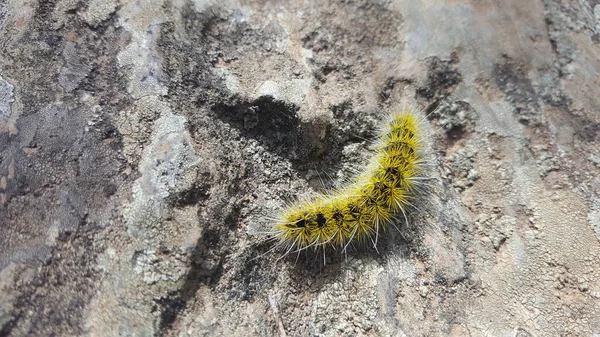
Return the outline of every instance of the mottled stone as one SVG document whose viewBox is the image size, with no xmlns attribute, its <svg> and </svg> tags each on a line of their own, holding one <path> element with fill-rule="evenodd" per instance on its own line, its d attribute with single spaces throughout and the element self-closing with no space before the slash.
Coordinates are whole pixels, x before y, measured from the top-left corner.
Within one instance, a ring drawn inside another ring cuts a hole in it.
<svg viewBox="0 0 600 337">
<path fill-rule="evenodd" d="M 190 0 L 29 1 L 7 0 L 0 5 L 0 294 L 0 336 L 180 336 L 225 335 L 238 336 L 303 335 L 336 336 L 388 335 L 397 336 L 539 336 L 600 334 L 600 220 L 599 140 L 600 5 L 592 1 L 439 1 L 427 0 L 279 2 Z M 286 258 L 268 239 L 273 219 L 289 203 L 344 183 L 368 163 L 373 136 L 388 114 L 408 107 L 421 111 L 428 132 L 427 183 L 394 227 L 379 235 L 377 249 L 368 244 L 341 251 L 290 252 Z"/>
</svg>

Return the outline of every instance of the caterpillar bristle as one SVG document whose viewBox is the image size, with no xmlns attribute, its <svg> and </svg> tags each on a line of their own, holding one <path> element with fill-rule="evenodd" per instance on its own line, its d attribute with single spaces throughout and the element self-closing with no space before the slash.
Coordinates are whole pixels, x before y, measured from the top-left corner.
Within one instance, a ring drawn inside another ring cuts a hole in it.
<svg viewBox="0 0 600 337">
<path fill-rule="evenodd" d="M 377 250 L 380 233 L 385 233 L 391 226 L 399 230 L 395 223 L 401 219 L 408 223 L 407 208 L 416 208 L 412 201 L 416 193 L 420 193 L 429 178 L 423 176 L 424 167 L 427 163 L 425 156 L 426 149 L 424 143 L 425 133 L 422 126 L 423 120 L 411 110 L 391 116 L 389 121 L 381 130 L 378 138 L 372 145 L 374 155 L 364 168 L 347 185 L 331 189 L 326 193 L 318 195 L 311 199 L 298 202 L 283 210 L 279 219 L 274 226 L 275 237 L 279 240 L 278 247 L 284 247 L 284 256 L 310 249 L 342 248 L 344 255 L 349 246 L 355 243 L 363 244 L 369 242 Z"/>
</svg>

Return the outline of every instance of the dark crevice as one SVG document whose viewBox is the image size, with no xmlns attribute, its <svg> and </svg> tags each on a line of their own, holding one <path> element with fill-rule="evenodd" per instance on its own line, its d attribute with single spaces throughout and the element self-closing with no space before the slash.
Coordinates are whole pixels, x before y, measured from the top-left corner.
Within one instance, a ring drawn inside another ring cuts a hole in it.
<svg viewBox="0 0 600 337">
<path fill-rule="evenodd" d="M 231 248 L 233 246 L 229 233 L 238 225 L 238 221 L 244 201 L 242 200 L 230 205 L 214 201 L 208 191 L 212 178 L 205 174 L 203 184 L 194 186 L 181 194 L 175 200 L 175 205 L 184 205 L 190 203 L 200 203 L 200 208 L 207 213 L 209 219 L 219 219 L 205 224 L 201 227 L 205 228 L 201 236 L 197 241 L 195 248 L 190 258 L 190 268 L 185 278 L 184 284 L 177 290 L 155 301 L 157 306 L 156 310 L 161 311 L 159 326 L 156 336 L 163 336 L 172 329 L 173 324 L 194 298 L 198 290 L 203 285 L 213 288 L 219 284 L 224 272 L 225 257 L 232 253 Z M 226 196 L 239 195 L 239 181 L 233 181 L 227 191 Z"/>
<path fill-rule="evenodd" d="M 23 316 L 23 311 L 21 310 L 2 326 L 2 329 L 0 329 L 0 337 L 7 337 L 11 335 L 13 330 L 17 324 L 21 319 Z M 23 301 L 20 297 L 16 302 L 17 306 L 18 305 Z M 33 294 L 27 293 L 27 297 L 28 297 Z"/>
<path fill-rule="evenodd" d="M 246 138 L 253 138 L 260 142 L 276 153 L 283 156 L 288 156 L 295 151 L 299 151 L 299 145 L 301 137 L 300 122 L 297 116 L 298 107 L 292 104 L 283 101 L 277 100 L 269 96 L 262 96 L 255 100 L 249 101 L 238 99 L 228 103 L 223 102 L 215 105 L 213 109 L 215 113 L 216 117 L 229 124 L 235 126 Z"/>
<path fill-rule="evenodd" d="M 506 100 L 510 102 L 514 108 L 513 113 L 523 125 L 539 125 L 537 113 L 540 109 L 538 101 L 539 96 L 536 91 L 531 81 L 524 73 L 522 68 L 510 58 L 504 54 L 503 62 L 495 65 L 492 75 L 499 89 L 504 93 Z"/>
<path fill-rule="evenodd" d="M 427 65 L 428 69 L 427 74 L 427 79 L 425 85 L 417 88 L 416 93 L 418 97 L 422 97 L 430 101 L 443 99 L 449 95 L 455 86 L 462 82 L 462 76 L 456 69 L 459 60 L 457 53 L 452 53 L 452 58 L 448 61 L 444 61 L 437 57 L 432 57 L 427 60 Z"/>
<path fill-rule="evenodd" d="M 194 205 L 201 203 L 205 201 L 210 197 L 209 190 L 210 186 L 208 183 L 208 179 L 206 175 L 200 175 L 195 183 L 193 183 L 191 187 L 180 192 L 171 194 L 168 196 L 166 202 L 171 205 L 177 208 L 181 208 Z"/>
<path fill-rule="evenodd" d="M 600 124 L 595 123 L 592 121 L 582 118 L 575 118 L 573 119 L 575 126 L 575 130 L 576 128 L 575 134 L 581 139 L 586 142 L 590 142 L 591 143 L 600 140 Z"/>
<path fill-rule="evenodd" d="M 213 287 L 218 283 L 223 273 L 222 258 L 219 258 L 217 266 L 207 270 L 203 264 L 206 259 L 207 250 L 201 247 L 214 247 L 219 244 L 219 234 L 213 230 L 206 230 L 203 236 L 197 241 L 196 248 L 190 257 L 191 263 L 190 269 L 187 274 L 184 284 L 177 291 L 169 293 L 165 297 L 155 300 L 161 311 L 159 326 L 156 336 L 163 336 L 169 331 L 181 312 L 185 310 L 189 302 L 194 299 L 195 295 L 202 285 L 207 285 Z"/>
<path fill-rule="evenodd" d="M 57 0 L 39 0 L 38 6 L 35 12 L 35 21 L 40 24 L 44 25 L 48 25 L 48 23 L 52 21 L 52 14 L 56 5 Z"/>
<path fill-rule="evenodd" d="M 378 96 L 379 104 L 381 104 L 387 102 L 390 97 L 392 92 L 396 85 L 400 80 L 393 77 L 390 77 L 386 79 L 386 80 L 383 87 L 379 93 L 379 98 Z"/>
<path fill-rule="evenodd" d="M 212 109 L 216 118 L 236 128 L 243 137 L 254 139 L 273 153 L 289 160 L 297 171 L 302 171 L 316 167 L 326 170 L 331 169 L 326 163 L 330 163 L 334 165 L 340 161 L 342 154 L 342 145 L 348 141 L 356 141 L 363 140 L 358 133 L 353 133 L 354 140 L 348 138 L 337 147 L 333 144 L 340 144 L 339 140 L 344 136 L 336 130 L 332 130 L 329 124 L 307 123 L 301 122 L 297 115 L 299 107 L 288 102 L 278 100 L 270 96 L 262 96 L 253 100 L 247 100 L 240 98 L 224 101 L 215 105 Z M 350 110 L 343 106 L 339 109 L 332 107 L 336 116 L 340 115 Z M 323 138 L 316 136 L 323 131 L 328 135 Z"/>
</svg>

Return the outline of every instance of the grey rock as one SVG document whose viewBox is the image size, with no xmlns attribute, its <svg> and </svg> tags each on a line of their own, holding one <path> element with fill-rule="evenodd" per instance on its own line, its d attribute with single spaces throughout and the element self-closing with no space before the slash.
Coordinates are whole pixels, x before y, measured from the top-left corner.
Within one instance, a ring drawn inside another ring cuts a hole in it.
<svg viewBox="0 0 600 337">
<path fill-rule="evenodd" d="M 14 101 L 14 92 L 13 94 L 14 87 L 10 83 L 0 76 L 0 117 L 4 120 L 11 116 L 12 112 L 11 106 Z"/>
<path fill-rule="evenodd" d="M 59 1 L 28 2 L 9 0 L 0 3 L 0 301 L 0 336 L 258 336 L 281 335 L 356 336 L 492 335 L 501 336 L 600 335 L 600 215 L 599 140 L 600 5 L 592 1 L 437 1 L 427 0 L 280 2 L 183 0 Z M 428 131 L 427 186 L 416 195 L 406 217 L 380 236 L 377 248 L 282 255 L 269 239 L 272 223 L 286 205 L 344 183 L 369 161 L 372 138 L 387 115 L 410 107 L 420 111 Z"/>
</svg>

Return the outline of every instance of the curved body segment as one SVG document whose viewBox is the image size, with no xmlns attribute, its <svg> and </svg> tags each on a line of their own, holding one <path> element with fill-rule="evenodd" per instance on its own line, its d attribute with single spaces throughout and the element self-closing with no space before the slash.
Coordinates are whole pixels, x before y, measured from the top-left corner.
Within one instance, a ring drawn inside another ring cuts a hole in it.
<svg viewBox="0 0 600 337">
<path fill-rule="evenodd" d="M 369 240 L 376 246 L 378 235 L 388 229 L 399 216 L 406 217 L 405 209 L 409 204 L 423 171 L 424 155 L 423 133 L 419 118 L 415 113 L 408 111 L 391 116 L 389 123 L 383 128 L 375 146 L 375 153 L 362 173 L 345 186 L 307 201 L 298 203 L 282 212 L 280 219 L 274 226 L 281 245 L 287 247 L 287 252 L 326 246 L 346 248 L 352 241 L 363 242 Z"/>
</svg>

